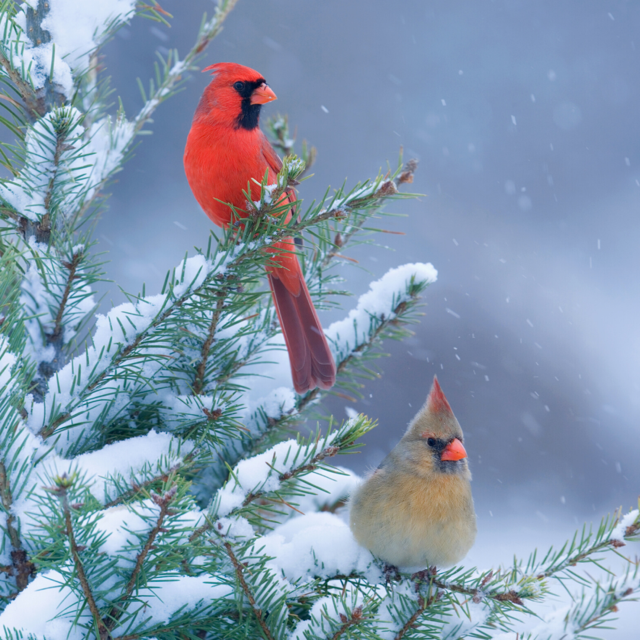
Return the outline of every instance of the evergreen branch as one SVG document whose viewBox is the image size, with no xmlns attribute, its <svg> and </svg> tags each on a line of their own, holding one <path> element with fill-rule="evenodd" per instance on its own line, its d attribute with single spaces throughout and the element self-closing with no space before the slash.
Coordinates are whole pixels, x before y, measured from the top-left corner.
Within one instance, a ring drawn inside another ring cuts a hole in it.
<svg viewBox="0 0 640 640">
<path fill-rule="evenodd" d="M 56 478 L 56 486 L 50 490 L 55 493 L 59 497 L 62 507 L 65 525 L 65 532 L 69 542 L 69 546 L 77 575 L 84 595 L 90 610 L 97 629 L 100 640 L 113 640 L 110 631 L 103 621 L 98 608 L 90 585 L 84 569 L 84 565 L 80 556 L 80 550 L 75 539 L 71 514 L 67 491 L 72 484 L 74 479 L 64 476 Z"/>
<path fill-rule="evenodd" d="M 12 562 L 10 572 L 15 577 L 18 593 L 26 588 L 29 583 L 29 579 L 36 572 L 35 565 L 28 558 L 27 552 L 22 543 L 19 531 L 16 525 L 16 519 L 12 509 L 13 505 L 13 500 L 9 477 L 4 462 L 0 460 L 0 498 L 6 514 L 6 522 L 5 526 L 12 546 L 11 555 Z"/>
<path fill-rule="evenodd" d="M 265 124 L 267 130 L 271 136 L 271 144 L 285 156 L 291 154 L 293 150 L 295 142 L 295 136 L 290 135 L 288 120 L 288 116 L 278 114 L 267 119 Z"/>
<path fill-rule="evenodd" d="M 596 601 L 595 603 L 596 609 L 595 613 L 573 629 L 573 633 L 576 634 L 593 629 L 598 629 L 606 617 L 614 613 L 618 612 L 618 605 L 625 601 L 629 600 L 634 593 L 638 591 L 638 587 L 628 587 L 622 591 L 616 589 L 613 583 L 604 593 L 604 597 L 600 600 L 599 593 L 601 590 L 599 585 L 596 585 L 596 593 L 592 599 Z M 575 614 L 578 614 L 579 607 L 576 608 Z"/>
<path fill-rule="evenodd" d="M 221 31 L 223 23 L 236 4 L 238 0 L 219 0 L 212 18 L 208 22 L 205 15 L 196 42 L 182 61 L 177 60 L 171 68 L 166 70 L 164 78 L 150 94 L 144 105 L 134 120 L 135 131 L 139 132 L 149 120 L 159 104 L 169 96 L 181 79 L 184 72 L 190 68 L 195 59 L 201 55 L 210 43 Z"/>
<path fill-rule="evenodd" d="M 591 561 L 591 556 L 601 551 L 611 548 L 616 549 L 625 545 L 617 538 L 610 537 L 599 541 L 600 536 L 596 534 L 596 542 L 591 546 L 573 555 L 567 557 L 561 562 L 557 564 L 553 563 L 550 568 L 536 575 L 536 579 L 541 580 L 554 576 L 582 562 Z M 624 533 L 624 538 L 632 538 L 640 533 L 640 515 L 634 523 L 630 524 L 626 529 Z M 611 528 L 619 521 L 615 520 L 611 526 Z M 606 525 L 606 519 L 602 526 Z"/>
<path fill-rule="evenodd" d="M 166 517 L 171 514 L 171 505 L 176 495 L 178 486 L 174 484 L 172 487 L 161 496 L 155 494 L 151 494 L 153 502 L 161 508 L 157 518 L 155 525 L 148 534 L 147 539 L 140 553 L 137 555 L 136 562 L 128 582 L 123 592 L 115 601 L 110 612 L 102 622 L 110 632 L 113 629 L 124 611 L 124 606 L 136 587 L 141 570 L 150 551 L 153 547 L 157 536 L 163 529 L 164 522 Z"/>
<path fill-rule="evenodd" d="M 261 185 L 260 203 L 252 203 L 249 192 L 245 193 L 250 211 L 248 217 L 241 218 L 232 207 L 232 214 L 238 221 L 227 230 L 224 244 L 235 243 L 240 239 L 247 243 L 257 235 L 268 239 L 264 242 L 244 249 L 237 259 L 238 263 L 255 258 L 286 237 L 299 236 L 306 230 L 332 220 L 349 222 L 352 215 L 357 216 L 374 209 L 379 209 L 387 199 L 395 197 L 409 198 L 414 194 L 399 193 L 395 182 L 397 175 L 390 178 L 379 176 L 375 181 L 359 184 L 346 196 L 341 188 L 333 197 L 328 207 L 323 207 L 326 197 L 320 205 L 310 207 L 303 215 L 291 216 L 290 222 L 283 222 L 298 205 L 297 201 L 291 202 L 282 202 L 281 197 L 286 191 L 294 187 L 299 177 L 304 170 L 304 164 L 295 156 L 287 156 L 278 177 L 277 186 L 267 186 L 264 179 Z M 405 166 L 416 167 L 416 161 L 409 161 Z M 237 237 L 240 228 L 242 238 Z M 400 175 L 400 169 L 395 173 Z"/>
<path fill-rule="evenodd" d="M 339 640 L 350 628 L 355 626 L 363 621 L 362 609 L 362 604 L 351 611 L 351 616 L 347 618 L 342 612 L 340 615 L 340 622 L 342 622 L 342 626 L 333 634 L 331 640 Z"/>
<path fill-rule="evenodd" d="M 395 176 L 383 183 L 378 191 L 380 197 L 387 195 L 396 195 L 398 187 L 403 184 L 409 184 L 413 182 L 413 178 L 419 162 L 415 159 L 410 159 L 402 166 L 401 170 L 397 171 Z M 360 224 L 349 225 L 345 233 L 337 232 L 334 239 L 335 249 L 327 252 L 321 263 L 323 269 L 329 266 L 332 260 L 337 257 L 344 257 L 336 249 L 340 249 L 349 243 L 356 234 L 363 230 Z"/>
<path fill-rule="evenodd" d="M 5 215 L 12 220 L 22 226 L 26 224 L 26 219 L 21 214 L 5 204 L 0 204 L 0 213 Z"/>
<path fill-rule="evenodd" d="M 361 605 L 353 608 L 350 618 L 343 614 L 340 614 L 342 625 L 333 636 L 331 640 L 337 640 L 345 634 L 349 628 L 355 626 L 363 621 L 363 608 Z"/>
<path fill-rule="evenodd" d="M 418 606 L 398 632 L 393 640 L 402 640 L 406 633 L 414 628 L 418 620 L 426 610 L 437 598 L 437 594 L 426 598 L 421 595 L 418 596 L 417 602 Z"/>
<path fill-rule="evenodd" d="M 337 454 L 350 452 L 354 449 L 359 438 L 376 425 L 362 415 L 346 422 L 334 432 L 330 431 L 323 436 L 318 432 L 306 441 L 300 438 L 283 443 L 285 447 L 275 448 L 260 454 L 258 459 L 250 457 L 249 461 L 263 470 L 261 474 L 252 473 L 248 479 L 244 477 L 240 467 L 241 463 L 229 472 L 230 476 L 225 484 L 212 498 L 204 524 L 194 530 L 189 539 L 192 543 L 203 534 L 215 528 L 214 517 L 236 517 L 244 515 L 243 511 L 248 511 L 249 520 L 253 519 L 257 525 L 263 524 L 260 517 L 253 510 L 254 501 L 259 500 L 285 505 L 292 510 L 298 510 L 284 498 L 289 494 L 293 496 L 307 495 L 313 492 L 314 485 L 303 480 L 304 476 L 319 469 L 332 473 L 341 474 L 340 470 L 319 464 L 324 460 Z M 220 511 L 221 500 L 234 502 L 237 506 Z M 258 508 L 262 511 L 267 510 L 262 503 Z M 247 482 L 251 482 L 251 486 L 246 486 Z M 319 445 L 323 448 L 317 452 Z M 267 470 L 261 464 L 266 464 Z"/>
<path fill-rule="evenodd" d="M 224 304 L 226 292 L 221 290 L 218 294 L 219 298 L 214 311 L 207 335 L 201 350 L 201 359 L 197 367 L 193 388 L 193 393 L 197 395 L 201 394 L 204 388 L 205 382 L 206 367 L 209 353 L 213 343 L 216 330 Z"/>
<path fill-rule="evenodd" d="M 487 592 L 480 588 L 472 588 L 462 585 L 441 580 L 434 577 L 432 582 L 436 586 L 441 589 L 450 591 L 466 595 L 471 596 L 474 601 L 478 602 L 486 598 L 500 602 L 510 602 L 517 605 L 524 606 L 521 596 L 518 592 L 512 589 L 507 591 L 495 592 Z"/>
<path fill-rule="evenodd" d="M 226 265 L 227 272 L 236 273 L 246 265 L 261 266 L 274 260 L 273 244 L 284 238 L 328 219 L 347 215 L 343 211 L 360 210 L 378 206 L 382 201 L 398 192 L 393 181 L 379 178 L 371 184 L 356 188 L 349 195 L 340 197 L 341 191 L 337 194 L 328 210 L 317 213 L 319 207 L 312 208 L 298 221 L 282 224 L 282 220 L 277 217 L 293 206 L 289 203 L 283 206 L 267 203 L 266 184 L 262 188 L 260 217 L 255 216 L 242 221 L 241 226 L 228 229 L 218 251 L 236 251 L 237 255 Z M 142 342 L 152 332 L 167 320 L 172 314 L 206 286 L 210 286 L 210 282 L 206 279 L 200 287 L 190 290 L 174 302 L 145 328 L 141 330 L 133 341 L 118 352 L 110 364 L 87 385 L 78 392 L 77 397 L 80 401 L 100 385 Z M 275 191 L 284 192 L 304 167 L 298 160 L 290 156 L 284 164 L 278 179 L 277 189 L 268 195 L 277 198 Z M 73 411 L 65 411 L 39 432 L 44 439 L 48 438 L 66 421 L 73 415 Z M 257 234 L 262 235 L 263 243 L 248 243 Z M 239 229 L 245 244 L 237 246 Z M 223 282 L 216 287 L 218 291 L 223 291 L 227 283 Z M 316 396 L 309 396 L 302 402 L 303 407 Z"/>
<path fill-rule="evenodd" d="M 64 137 L 59 130 L 56 130 L 56 142 L 53 160 L 53 168 L 47 189 L 45 194 L 44 203 L 45 213 L 36 228 L 36 241 L 48 244 L 51 228 L 51 200 L 53 193 L 54 184 L 59 170 L 60 159 L 64 145 Z"/>
<path fill-rule="evenodd" d="M 330 445 L 317 454 L 307 463 L 294 468 L 284 473 L 278 475 L 278 481 L 283 482 L 314 471 L 318 468 L 318 463 L 327 458 L 337 455 L 340 452 L 341 446 Z M 246 507 L 256 500 L 265 498 L 271 492 L 263 491 L 258 491 L 254 493 L 252 491 L 247 495 L 242 504 L 242 508 Z M 235 515 L 235 510 L 230 513 L 230 515 Z"/>
<path fill-rule="evenodd" d="M 540 593 L 533 585 L 537 582 L 542 582 L 551 577 L 555 577 L 580 563 L 591 561 L 592 556 L 600 552 L 610 549 L 614 550 L 624 545 L 618 537 L 610 537 L 611 532 L 620 519 L 609 522 L 604 520 L 597 534 L 595 543 L 587 548 L 581 543 L 579 553 L 563 554 L 563 549 L 554 556 L 550 550 L 546 557 L 551 556 L 551 565 L 547 570 L 522 575 L 516 569 L 505 572 L 497 571 L 489 571 L 473 579 L 472 584 L 438 577 L 432 570 L 428 570 L 431 574 L 430 581 L 440 589 L 469 596 L 476 602 L 488 599 L 500 603 L 510 603 L 524 607 L 523 599 L 539 599 Z M 633 539 L 640 531 L 640 515 L 634 522 L 627 526 L 623 534 L 624 539 Z M 428 572 L 420 572 L 411 576 L 412 581 L 418 578 L 423 579 Z M 491 585 L 502 585 L 502 588 L 491 589 Z M 518 590 L 510 587 L 516 584 L 522 585 Z M 567 555 L 561 562 L 556 561 L 562 555 Z M 455 569 L 444 573 L 455 574 Z M 607 535 L 601 540 L 603 532 Z M 471 571 L 465 575 L 471 575 Z"/>
<path fill-rule="evenodd" d="M 63 328 L 62 323 L 63 316 L 72 288 L 72 284 L 76 277 L 76 272 L 78 267 L 84 256 L 84 252 L 73 252 L 73 254 L 71 262 L 66 262 L 62 265 L 69 271 L 66 284 L 54 323 L 54 329 L 51 338 L 55 339 L 56 337 L 60 336 Z"/>
<path fill-rule="evenodd" d="M 285 156 L 291 155 L 296 139 L 296 134 L 291 135 L 288 123 L 288 116 L 279 114 L 266 120 L 266 128 L 271 136 L 272 145 L 277 149 Z M 303 140 L 301 157 L 304 163 L 304 170 L 300 175 L 300 177 L 307 173 L 314 163 L 317 155 L 317 149 L 313 146 L 309 146 L 305 140 Z"/>
<path fill-rule="evenodd" d="M 38 122 L 41 128 L 37 135 L 45 144 L 48 151 L 54 151 L 50 160 L 52 167 L 44 169 L 49 178 L 44 189 L 43 210 L 39 219 L 33 220 L 26 217 L 22 218 L 20 228 L 24 238 L 27 242 L 30 236 L 34 236 L 37 242 L 49 246 L 54 220 L 54 205 L 53 201 L 58 182 L 58 176 L 61 169 L 62 153 L 76 149 L 73 145 L 66 143 L 70 134 L 79 134 L 79 121 L 72 109 L 57 109 Z M 71 169 L 71 160 L 81 158 L 77 153 L 73 158 L 67 157 L 63 166 L 74 172 L 80 171 L 78 167 Z M 42 154 L 38 154 L 31 161 L 42 163 L 43 158 Z M 48 148 L 50 144 L 50 134 L 56 139 L 53 148 Z M 39 170 L 41 176 L 45 175 L 45 171 Z M 81 142 L 75 137 L 72 142 Z"/>
<path fill-rule="evenodd" d="M 37 7 L 30 6 L 26 7 L 26 33 L 32 42 L 34 47 L 38 47 L 42 44 L 51 42 L 51 36 L 49 32 L 41 26 L 50 10 L 50 3 L 45 0 L 37 0 Z M 36 93 L 38 106 L 38 111 L 41 116 L 57 106 L 61 106 L 65 104 L 67 100 L 63 92 L 57 89 L 52 77 L 47 76 L 43 89 Z"/>
<path fill-rule="evenodd" d="M 392 316 L 382 320 L 378 326 L 372 331 L 367 341 L 360 344 L 347 354 L 343 359 L 336 362 L 337 374 L 346 374 L 355 363 L 360 364 L 363 353 L 373 348 L 389 329 L 400 324 L 404 321 L 403 317 L 411 310 L 411 305 L 402 300 L 394 309 Z M 315 388 L 299 398 L 296 403 L 295 413 L 283 415 L 269 422 L 268 427 L 262 435 L 251 443 L 250 455 L 259 450 L 269 433 L 281 428 L 289 422 L 296 419 L 306 408 L 320 398 L 337 392 Z M 417 300 L 417 293 L 411 297 Z"/>
<path fill-rule="evenodd" d="M 202 53 L 213 39 L 221 31 L 223 22 L 239 0 L 219 0 L 212 18 L 210 21 L 204 21 L 196 44 L 185 58 L 185 61 L 189 62 Z"/>
<path fill-rule="evenodd" d="M 173 303 L 151 322 L 146 329 L 140 332 L 132 342 L 116 353 L 109 367 L 106 368 L 94 378 L 92 382 L 85 387 L 79 395 L 80 399 L 98 387 L 100 383 L 132 353 L 150 333 L 168 319 L 174 312 L 185 304 L 189 300 L 191 296 L 196 294 L 206 286 L 205 283 L 194 289 L 189 289 L 181 296 L 173 301 Z M 52 435 L 60 425 L 73 416 L 73 411 L 67 411 L 60 415 L 49 425 L 45 425 L 41 430 L 39 434 L 44 440 Z"/>
<path fill-rule="evenodd" d="M 253 593 L 244 577 L 243 565 L 239 562 L 233 551 L 231 543 L 227 540 L 222 543 L 233 565 L 237 579 L 248 600 L 254 615 L 264 634 L 266 640 L 275 640 L 272 635 L 270 630 L 264 619 L 261 609 L 258 607 Z"/>
<path fill-rule="evenodd" d="M 39 104 L 32 86 L 28 82 L 24 80 L 20 74 L 12 65 L 8 58 L 0 50 L 0 64 L 3 68 L 14 85 L 18 90 L 25 104 L 28 114 L 34 122 L 38 117 L 42 116 L 46 113 Z"/>
<path fill-rule="evenodd" d="M 146 494 L 155 485 L 166 483 L 170 478 L 175 476 L 182 472 L 184 472 L 191 467 L 197 451 L 194 449 L 179 462 L 172 466 L 167 470 L 139 484 L 134 483 L 129 490 L 122 493 L 112 500 L 104 504 L 104 509 L 108 509 L 126 502 L 132 499 L 139 494 Z"/>
</svg>

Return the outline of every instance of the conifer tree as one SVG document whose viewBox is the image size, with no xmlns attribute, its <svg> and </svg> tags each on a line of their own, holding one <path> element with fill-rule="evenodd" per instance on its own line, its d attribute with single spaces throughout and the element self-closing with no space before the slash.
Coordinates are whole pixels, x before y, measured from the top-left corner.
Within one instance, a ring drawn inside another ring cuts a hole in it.
<svg viewBox="0 0 640 640">
<path fill-rule="evenodd" d="M 336 455 L 354 451 L 360 437 L 375 425 L 362 414 L 307 438 L 286 435 L 325 394 L 317 389 L 302 396 L 275 385 L 259 398 L 251 393 L 251 377 L 262 371 L 281 344 L 277 319 L 262 279 L 270 245 L 285 236 L 305 237 L 301 253 L 309 289 L 320 305 L 339 290 L 344 247 L 366 241 L 386 201 L 411 196 L 402 191 L 417 167 L 413 160 L 352 187 L 328 192 L 286 223 L 278 196 L 297 182 L 313 161 L 315 150 L 304 147 L 301 158 L 295 156 L 286 118 L 272 119 L 268 130 L 286 158 L 275 189 L 265 187 L 244 227 L 232 226 L 168 273 L 161 292 L 130 294 L 126 303 L 98 315 L 92 286 L 104 273 L 91 236 L 94 220 L 105 207 L 104 187 L 123 166 L 134 141 L 161 103 L 170 97 L 220 28 L 237 0 L 220 0 L 211 19 L 205 16 L 193 46 L 182 59 L 173 51 L 160 61 L 140 112 L 133 117 L 107 109 L 108 80 L 98 68 L 98 50 L 116 30 L 137 16 L 163 21 L 170 18 L 159 5 L 125 0 L 78 2 L 71 0 L 0 0 L 1 122 L 15 141 L 0 150 L 7 176 L 0 184 L 0 623 L 4 638 L 62 639 L 67 638 L 262 638 L 269 640 L 292 638 L 494 638 L 533 614 L 532 607 L 560 585 L 573 594 L 573 602 L 523 638 L 592 638 L 623 601 L 633 599 L 640 585 L 637 560 L 623 575 L 594 578 L 582 568 L 639 536 L 638 510 L 604 519 L 596 530 L 584 528 L 560 548 L 490 571 L 459 567 L 444 571 L 432 568 L 413 574 L 392 573 L 355 542 L 340 512 L 357 477 L 333 463 Z M 382 339 L 405 337 L 420 295 L 437 276 L 431 264 L 409 264 L 395 268 L 373 284 L 344 319 L 326 329 L 338 364 L 338 388 L 356 394 Z M 71 33 L 61 23 L 70 19 L 82 26 Z"/>
</svg>

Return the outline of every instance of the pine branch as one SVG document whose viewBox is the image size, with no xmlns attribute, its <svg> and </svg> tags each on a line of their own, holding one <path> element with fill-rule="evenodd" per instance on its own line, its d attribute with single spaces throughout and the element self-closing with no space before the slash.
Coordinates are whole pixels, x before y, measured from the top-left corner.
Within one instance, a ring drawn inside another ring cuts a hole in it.
<svg viewBox="0 0 640 640">
<path fill-rule="evenodd" d="M 189 539 L 192 543 L 205 533 L 215 528 L 216 519 L 220 517 L 233 518 L 246 517 L 257 526 L 264 525 L 263 513 L 271 511 L 266 504 L 283 505 L 294 511 L 298 510 L 285 498 L 307 495 L 314 492 L 315 486 L 303 477 L 318 470 L 341 474 L 338 469 L 320 464 L 325 460 L 340 453 L 348 453 L 353 451 L 359 438 L 376 425 L 362 416 L 346 422 L 336 430 L 321 436 L 320 432 L 306 440 L 299 437 L 297 441 L 289 440 L 258 456 L 238 464 L 233 470 L 229 470 L 230 477 L 225 484 L 212 498 L 204 524 L 194 530 Z M 241 465 L 251 463 L 261 469 L 261 473 L 253 472 L 246 480 Z M 221 507 L 223 503 L 236 506 Z"/>
<path fill-rule="evenodd" d="M 226 291 L 220 291 L 218 294 L 219 298 L 214 311 L 206 338 L 201 349 L 201 359 L 197 367 L 193 388 L 193 392 L 196 396 L 202 393 L 205 383 L 206 365 L 213 342 L 218 323 L 223 309 L 226 295 Z"/>
<path fill-rule="evenodd" d="M 151 322 L 147 328 L 139 333 L 136 338 L 115 355 L 110 366 L 106 368 L 100 373 L 78 394 L 80 399 L 97 388 L 102 381 L 139 346 L 146 337 L 150 333 L 168 319 L 174 312 L 185 304 L 189 300 L 192 295 L 196 295 L 205 286 L 204 284 L 194 289 L 188 289 L 186 293 L 174 300 L 172 304 L 161 313 Z M 41 430 L 39 435 L 44 439 L 46 439 L 53 435 L 58 427 L 73 416 L 73 411 L 67 411 L 58 416 L 50 425 L 45 425 Z"/>
<path fill-rule="evenodd" d="M 418 161 L 415 159 L 410 159 L 399 169 L 393 177 L 382 184 L 378 191 L 380 197 L 387 195 L 394 195 L 402 184 L 408 184 L 413 183 L 414 174 L 418 166 Z M 362 231 L 362 223 L 348 226 L 346 233 L 336 233 L 334 240 L 334 245 L 339 249 L 348 244 L 356 234 Z M 335 250 L 327 252 L 321 263 L 322 268 L 327 268 L 333 259 L 337 257 L 344 257 Z"/>
<path fill-rule="evenodd" d="M 165 67 L 165 75 L 162 81 L 158 83 L 157 89 L 151 91 L 148 99 L 143 93 L 145 104 L 134 120 L 135 131 L 139 132 L 149 120 L 159 104 L 172 94 L 185 71 L 191 68 L 193 63 L 205 50 L 222 29 L 222 25 L 236 4 L 238 0 L 219 0 L 212 18 L 208 22 L 205 15 L 196 41 L 183 60 L 176 60 L 173 66 L 168 69 L 169 58 Z"/>
<path fill-rule="evenodd" d="M 243 565 L 238 560 L 234 552 L 230 541 L 224 540 L 223 546 L 234 568 L 235 574 L 238 581 L 249 602 L 253 613 L 264 635 L 267 640 L 275 640 L 269 628 L 264 619 L 261 609 L 257 606 L 255 598 L 252 591 L 246 581 L 244 575 Z"/>
<path fill-rule="evenodd" d="M 266 128 L 270 135 L 272 144 L 278 150 L 285 156 L 291 155 L 296 139 L 296 134 L 291 134 L 289 129 L 288 116 L 279 114 L 266 120 Z M 307 144 L 306 140 L 303 140 L 301 157 L 304 163 L 305 168 L 301 175 L 301 177 L 307 173 L 314 163 L 317 156 L 317 149 Z"/>
<path fill-rule="evenodd" d="M 22 542 L 18 528 L 16 526 L 16 519 L 12 509 L 13 505 L 13 500 L 10 483 L 4 462 L 0 461 L 0 496 L 6 515 L 6 522 L 5 526 L 12 546 L 11 555 L 12 562 L 10 572 L 15 577 L 18 593 L 26 588 L 31 577 L 36 571 L 35 565 L 28 558 L 27 552 Z"/>
<path fill-rule="evenodd" d="M 8 58 L 0 50 L 0 63 L 10 79 L 19 92 L 24 102 L 27 113 L 33 122 L 40 116 L 44 115 L 44 111 L 40 112 L 42 107 L 39 104 L 33 88 L 28 82 L 24 80 L 20 74 L 13 66 Z"/>
<path fill-rule="evenodd" d="M 581 562 L 590 561 L 591 557 L 599 552 L 609 548 L 617 549 L 625 545 L 617 538 L 609 538 L 598 541 L 601 536 L 596 535 L 596 542 L 591 546 L 573 555 L 556 564 L 555 561 L 550 568 L 536 575 L 536 579 L 541 580 L 546 578 L 555 576 L 560 573 L 565 571 Z M 624 534 L 624 538 L 631 538 L 640 533 L 640 516 L 636 521 L 627 527 Z M 612 527 L 619 521 L 617 520 L 610 526 Z M 558 555 L 562 554 L 561 550 Z"/>
<path fill-rule="evenodd" d="M 634 592 L 638 591 L 638 588 L 628 587 L 621 591 L 617 590 L 613 584 L 604 593 L 602 600 L 596 603 L 597 611 L 590 617 L 581 623 L 572 631 L 576 635 L 587 630 L 601 628 L 601 624 L 607 616 L 618 612 L 618 605 L 630 599 Z M 597 592 L 594 598 L 599 600 L 599 585 L 597 585 Z"/>
<path fill-rule="evenodd" d="M 66 359 L 63 350 L 63 317 L 72 289 L 78 267 L 84 256 L 84 252 L 74 252 L 71 262 L 63 262 L 63 266 L 68 270 L 67 280 L 54 322 L 54 327 L 51 333 L 45 332 L 44 335 L 47 345 L 53 346 L 55 351 L 53 358 L 48 362 L 41 362 L 38 369 L 42 379 L 41 383 L 34 388 L 34 393 L 39 400 L 43 399 L 46 392 L 46 381 L 50 379 L 56 372 L 63 368 L 66 363 Z"/>
<path fill-rule="evenodd" d="M 317 454 L 307 463 L 294 468 L 278 476 L 278 482 L 284 482 L 316 470 L 318 467 L 318 463 L 330 457 L 333 457 L 340 452 L 340 447 L 332 445 L 327 447 Z M 244 500 L 242 504 L 242 508 L 246 507 L 256 500 L 265 499 L 269 492 L 263 491 L 259 491 L 255 493 L 249 493 Z M 235 511 L 232 511 L 230 515 L 235 515 Z"/>
<path fill-rule="evenodd" d="M 338 376 L 343 376 L 349 371 L 350 367 L 361 365 L 362 354 L 373 348 L 389 329 L 394 328 L 405 322 L 405 316 L 412 311 L 412 306 L 403 300 L 393 310 L 393 314 L 380 322 L 370 335 L 369 339 L 356 347 L 343 358 L 336 363 L 337 372 Z M 263 434 L 252 442 L 249 455 L 259 450 L 270 433 L 282 428 L 287 424 L 295 420 L 309 406 L 324 396 L 337 393 L 334 391 L 327 391 L 315 388 L 299 398 L 296 403 L 296 408 L 294 412 L 269 421 L 266 429 Z M 413 301 L 417 301 L 417 293 L 412 296 Z M 341 384 L 340 377 L 337 385 Z"/>
<path fill-rule="evenodd" d="M 51 36 L 49 32 L 41 26 L 43 22 L 50 11 L 49 2 L 45 0 L 37 0 L 37 4 L 36 9 L 29 5 L 26 9 L 26 17 L 27 35 L 32 42 L 34 47 L 38 47 L 42 44 L 51 42 Z M 63 106 L 67 101 L 66 97 L 62 91 L 58 90 L 53 82 L 53 78 L 47 77 L 43 89 L 36 93 L 38 108 L 38 113 L 42 116 L 56 106 Z"/>
<path fill-rule="evenodd" d="M 60 335 L 63 329 L 62 322 L 63 315 L 71 292 L 72 284 L 76 276 L 76 272 L 83 256 L 83 252 L 74 252 L 71 262 L 63 263 L 63 266 L 68 269 L 69 274 L 68 275 L 66 284 L 54 323 L 54 329 L 52 333 L 52 339 Z"/>
<path fill-rule="evenodd" d="M 336 632 L 333 636 L 331 640 L 339 640 L 350 628 L 360 624 L 363 620 L 363 606 L 358 606 L 353 609 L 350 618 L 343 614 L 340 614 L 340 619 L 343 624 Z"/>
<path fill-rule="evenodd" d="M 586 548 L 584 542 L 590 539 L 583 536 L 578 553 L 562 554 L 567 546 L 571 549 L 575 543 L 566 546 L 555 555 L 550 550 L 545 558 L 551 557 L 550 566 L 545 570 L 529 574 L 521 574 L 517 569 L 519 565 L 516 560 L 513 570 L 504 572 L 491 570 L 473 579 L 472 584 L 453 579 L 448 579 L 447 575 L 455 575 L 459 570 L 455 569 L 444 572 L 444 578 L 438 578 L 435 568 L 406 577 L 414 581 L 429 579 L 432 584 L 443 590 L 470 596 L 474 602 L 480 602 L 488 599 L 496 602 L 524 606 L 524 599 L 538 600 L 544 591 L 534 588 L 535 583 L 544 581 L 551 577 L 555 577 L 580 563 L 591 561 L 592 556 L 607 549 L 615 550 L 624 545 L 618 537 L 609 537 L 618 522 L 619 518 L 611 522 L 605 519 L 601 525 L 592 545 Z M 627 526 L 624 532 L 624 539 L 634 538 L 640 531 L 640 515 L 634 522 Z M 468 571 L 464 575 L 469 578 L 474 572 Z M 516 584 L 520 585 L 519 589 L 510 588 Z M 561 561 L 557 559 L 564 555 Z M 402 579 L 399 574 L 397 579 Z"/>
<path fill-rule="evenodd" d="M 84 595 L 92 615 L 100 640 L 113 640 L 110 631 L 103 621 L 98 608 L 90 585 L 84 569 L 84 565 L 80 556 L 80 551 L 75 539 L 71 514 L 67 491 L 72 485 L 75 478 L 64 475 L 55 479 L 57 485 L 49 489 L 58 496 L 62 507 L 65 525 L 65 532 L 69 542 L 69 546 L 77 575 Z"/>
<path fill-rule="evenodd" d="M 170 477 L 175 477 L 184 473 L 193 466 L 193 462 L 196 456 L 197 450 L 195 449 L 185 456 L 180 463 L 174 464 L 167 470 L 154 476 L 139 484 L 133 484 L 130 489 L 122 493 L 117 497 L 104 504 L 104 508 L 107 509 L 133 500 L 136 496 L 143 495 L 147 495 L 154 486 L 167 483 Z"/>
<path fill-rule="evenodd" d="M 153 547 L 157 536 L 163 529 L 164 522 L 167 516 L 172 513 L 171 508 L 172 503 L 176 495 L 178 486 L 174 484 L 163 496 L 152 494 L 152 501 L 161 508 L 160 509 L 155 525 L 148 534 L 147 539 L 140 553 L 137 555 L 136 562 L 126 586 L 121 595 L 115 599 L 113 606 L 107 616 L 102 621 L 106 628 L 110 631 L 112 631 L 123 613 L 127 602 L 137 586 L 140 573 L 147 557 L 150 551 Z"/>
<path fill-rule="evenodd" d="M 412 630 L 415 627 L 418 620 L 431 605 L 438 600 L 438 596 L 437 592 L 431 596 L 431 587 L 429 590 L 429 594 L 426 598 L 419 594 L 417 602 L 418 606 L 396 635 L 394 640 L 402 640 L 408 631 Z"/>
</svg>

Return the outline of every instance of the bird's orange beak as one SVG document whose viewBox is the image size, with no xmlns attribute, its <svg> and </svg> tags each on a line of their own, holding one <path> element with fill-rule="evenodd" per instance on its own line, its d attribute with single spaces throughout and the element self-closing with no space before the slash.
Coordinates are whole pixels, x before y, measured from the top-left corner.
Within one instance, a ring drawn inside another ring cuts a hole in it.
<svg viewBox="0 0 640 640">
<path fill-rule="evenodd" d="M 455 438 L 445 447 L 442 453 L 441 458 L 442 461 L 456 461 L 467 457 L 466 451 L 462 443 L 459 439 Z"/>
<path fill-rule="evenodd" d="M 277 100 L 277 97 L 271 88 L 266 84 L 262 84 L 253 91 L 250 102 L 252 104 L 264 104 L 273 101 Z"/>
</svg>

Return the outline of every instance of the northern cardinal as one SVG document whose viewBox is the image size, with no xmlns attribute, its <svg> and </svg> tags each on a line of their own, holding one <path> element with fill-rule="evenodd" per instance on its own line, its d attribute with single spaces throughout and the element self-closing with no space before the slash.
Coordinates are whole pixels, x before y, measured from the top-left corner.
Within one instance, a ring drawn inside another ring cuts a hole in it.
<svg viewBox="0 0 640 640">
<path fill-rule="evenodd" d="M 258 125 L 262 105 L 276 99 L 276 95 L 259 73 L 247 67 L 232 63 L 217 63 L 203 70 L 213 70 L 213 79 L 204 91 L 196 110 L 185 148 L 184 165 L 187 178 L 195 197 L 209 218 L 217 225 L 227 227 L 232 221 L 232 210 L 226 203 L 232 204 L 240 217 L 247 217 L 245 192 L 250 184 L 252 200 L 260 200 L 260 183 L 268 171 L 267 184 L 275 184 L 282 162 Z M 295 243 L 291 237 L 273 244 L 273 263 L 267 267 L 268 279 L 289 355 L 294 388 L 300 394 L 317 387 L 328 389 L 335 383 L 336 366 L 308 291 L 295 250 Z M 295 194 L 290 189 L 284 197 L 294 202 Z M 289 211 L 285 223 L 292 218 Z"/>
<path fill-rule="evenodd" d="M 476 520 L 470 485 L 471 476 L 468 466 L 462 431 L 435 376 L 433 384 L 425 404 L 412 421 L 403 437 L 374 473 L 355 491 L 351 501 L 350 526 L 357 541 L 385 562 L 396 567 L 450 566 L 461 560 L 472 546 L 476 535 Z"/>
</svg>

